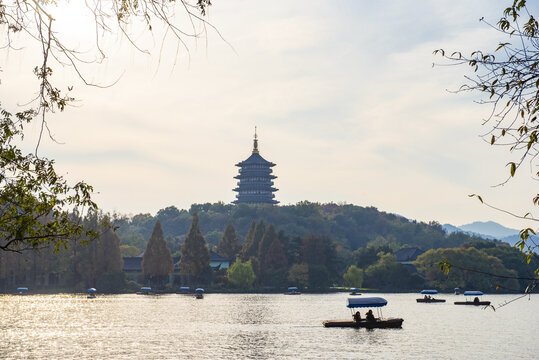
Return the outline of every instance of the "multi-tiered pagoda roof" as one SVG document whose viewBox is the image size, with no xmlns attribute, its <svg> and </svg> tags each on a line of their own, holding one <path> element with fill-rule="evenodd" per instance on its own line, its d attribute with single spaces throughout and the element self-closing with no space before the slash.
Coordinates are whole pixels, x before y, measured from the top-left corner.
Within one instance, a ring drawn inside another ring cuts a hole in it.
<svg viewBox="0 0 539 360">
<path fill-rule="evenodd" d="M 236 199 L 233 203 L 237 204 L 241 203 L 254 204 L 264 203 L 275 204 L 279 203 L 274 198 L 274 192 L 279 190 L 273 187 L 274 183 L 273 180 L 278 177 L 272 175 L 272 168 L 275 164 L 264 159 L 259 153 L 257 135 L 255 130 L 254 144 L 252 153 L 250 157 L 235 165 L 240 167 L 239 174 L 234 178 L 239 180 L 237 184 L 239 186 L 233 190 L 237 192 Z"/>
</svg>

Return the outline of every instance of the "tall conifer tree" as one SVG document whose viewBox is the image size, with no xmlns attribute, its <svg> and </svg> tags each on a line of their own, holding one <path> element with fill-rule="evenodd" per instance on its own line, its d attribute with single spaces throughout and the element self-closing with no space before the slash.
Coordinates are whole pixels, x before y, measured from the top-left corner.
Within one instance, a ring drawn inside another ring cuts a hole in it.
<svg viewBox="0 0 539 360">
<path fill-rule="evenodd" d="M 174 268 L 172 257 L 164 236 L 160 221 L 158 219 L 153 229 L 152 235 L 149 239 L 144 253 L 142 262 L 143 274 L 146 276 L 150 276 L 160 282 L 164 282 L 166 276 L 173 272 Z"/>
<path fill-rule="evenodd" d="M 254 240 L 254 235 L 256 227 L 256 221 L 251 221 L 250 226 L 246 236 L 240 253 L 240 257 L 243 262 L 245 262 L 249 260 L 249 256 L 247 254 L 248 250 L 252 247 L 252 244 Z"/>
<path fill-rule="evenodd" d="M 282 244 L 277 236 L 272 242 L 269 247 L 265 256 L 264 267 L 266 270 L 275 269 L 279 269 L 287 266 L 288 262 L 285 253 L 283 249 Z"/>
<path fill-rule="evenodd" d="M 272 224 L 270 224 L 266 229 L 258 247 L 258 258 L 263 270 L 265 267 L 265 258 L 268 250 L 273 241 L 276 239 L 278 240 L 278 236 Z"/>
<path fill-rule="evenodd" d="M 236 234 L 235 229 L 230 220 L 226 227 L 223 235 L 219 242 L 217 249 L 217 253 L 222 256 L 231 259 L 235 258 L 241 249 L 241 245 L 240 244 Z"/>
<path fill-rule="evenodd" d="M 193 276 L 195 280 L 200 278 L 209 268 L 209 262 L 210 258 L 209 251 L 204 238 L 200 230 L 199 223 L 198 214 L 195 212 L 192 218 L 191 226 L 182 246 L 181 251 L 181 258 L 179 264 L 182 274 Z"/>
<path fill-rule="evenodd" d="M 108 228 L 100 238 L 100 246 L 98 250 L 98 271 L 100 274 L 105 273 L 113 273 L 122 271 L 123 263 L 123 259 L 120 250 L 120 239 L 116 232 Z"/>
<path fill-rule="evenodd" d="M 265 224 L 261 219 L 254 229 L 252 237 L 249 236 L 250 230 L 242 249 L 242 257 L 243 261 L 247 261 L 252 257 L 258 257 L 258 252 L 259 244 L 265 232 Z M 251 223 L 251 228 L 253 225 Z"/>
</svg>

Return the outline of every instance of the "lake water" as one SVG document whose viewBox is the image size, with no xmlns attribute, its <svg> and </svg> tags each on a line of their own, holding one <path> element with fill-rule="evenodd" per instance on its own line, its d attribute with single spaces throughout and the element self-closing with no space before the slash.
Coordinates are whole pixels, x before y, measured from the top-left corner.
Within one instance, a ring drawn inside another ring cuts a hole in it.
<svg viewBox="0 0 539 360">
<path fill-rule="evenodd" d="M 294 359 L 298 358 L 311 359 L 490 359 L 538 359 L 539 295 L 534 295 L 493 311 L 482 307 L 453 305 L 453 301 L 464 297 L 439 294 L 448 301 L 440 304 L 416 304 L 417 294 L 369 294 L 386 298 L 389 303 L 383 310 L 384 316 L 404 318 L 403 329 L 381 329 L 323 328 L 322 320 L 351 318 L 350 311 L 345 307 L 347 293 L 333 294 L 289 296 L 274 294 L 207 294 L 202 301 L 183 295 L 141 296 L 133 295 L 99 296 L 95 299 L 88 299 L 82 295 L 56 295 L 0 296 L 0 358 L 5 359 Z M 486 295 L 482 297 L 496 305 L 515 298 L 505 295 Z"/>
</svg>

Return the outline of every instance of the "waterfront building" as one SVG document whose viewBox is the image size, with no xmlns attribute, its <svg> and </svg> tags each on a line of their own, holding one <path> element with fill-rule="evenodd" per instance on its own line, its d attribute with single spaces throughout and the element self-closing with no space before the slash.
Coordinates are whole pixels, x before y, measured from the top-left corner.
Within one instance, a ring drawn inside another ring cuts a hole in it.
<svg viewBox="0 0 539 360">
<path fill-rule="evenodd" d="M 122 270 L 126 275 L 127 279 L 143 284 L 144 282 L 144 278 L 142 264 L 143 253 L 142 253 L 135 257 L 123 257 L 123 266 Z M 214 271 L 225 270 L 229 268 L 233 259 L 225 258 L 210 250 L 210 266 Z M 179 282 L 180 276 L 180 266 L 179 268 L 180 257 L 173 257 L 174 270 L 169 277 L 169 283 L 175 283 Z"/>
<path fill-rule="evenodd" d="M 255 127 L 254 144 L 251 156 L 245 160 L 235 165 L 240 168 L 239 173 L 235 178 L 239 180 L 234 191 L 237 192 L 236 199 L 233 203 L 236 204 L 244 203 L 249 204 L 259 204 L 263 203 L 274 204 L 280 203 L 274 199 L 275 197 L 274 192 L 279 191 L 274 186 L 273 180 L 278 178 L 272 174 L 272 168 L 275 164 L 264 159 L 260 154 L 258 148 L 258 140 Z"/>
</svg>

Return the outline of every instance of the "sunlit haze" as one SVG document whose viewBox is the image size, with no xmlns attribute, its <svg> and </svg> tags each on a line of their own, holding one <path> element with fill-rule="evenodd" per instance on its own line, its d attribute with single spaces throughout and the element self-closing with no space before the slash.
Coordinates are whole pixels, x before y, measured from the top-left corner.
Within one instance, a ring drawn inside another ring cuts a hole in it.
<svg viewBox="0 0 539 360">
<path fill-rule="evenodd" d="M 45 137 L 39 151 L 41 155 L 56 159 L 57 169 L 71 181 L 86 180 L 98 193 L 95 199 L 103 210 L 126 214 L 151 213 L 168 206 L 187 208 L 193 203 L 234 201 L 237 169 L 234 165 L 250 156 L 255 125 L 258 130 L 260 155 L 274 163 L 276 198 L 283 205 L 301 201 L 347 203 L 373 207 L 412 219 L 460 225 L 471 222 L 492 220 L 517 229 L 527 224 L 483 205 L 468 194 L 479 194 L 491 204 L 522 215 L 532 209 L 533 184 L 529 167 L 505 186 L 493 187 L 507 179 L 508 149 L 492 147 L 479 136 L 489 131 L 481 122 L 490 109 L 476 103 L 474 94 L 454 94 L 447 90 L 456 90 L 469 72 L 469 67 L 433 66 L 444 61 L 432 53 L 439 48 L 465 51 L 496 48 L 499 33 L 478 20 L 483 17 L 495 25 L 508 1 L 312 1 L 227 1 L 214 1 L 207 18 L 219 31 L 224 39 L 208 28 L 208 39 L 187 40 L 188 53 L 170 39 L 162 50 L 159 30 L 151 37 L 141 31 L 140 41 L 153 53 L 147 56 L 133 48 L 128 41 L 112 36 L 102 41 L 109 58 L 101 64 L 83 66 L 87 79 L 108 88 L 86 87 L 69 68 L 54 67 L 56 81 L 74 86 L 76 106 L 50 116 L 49 127 L 57 143 Z M 31 69 L 41 61 L 31 45 L 19 51 L 12 50 L 0 52 L 2 100 L 7 108 L 25 104 L 37 91 Z M 71 44 L 86 54 L 93 53 L 92 29 L 65 9 L 56 10 L 59 31 L 69 31 Z M 34 145 L 39 129 L 35 126 L 27 136 Z"/>
</svg>

